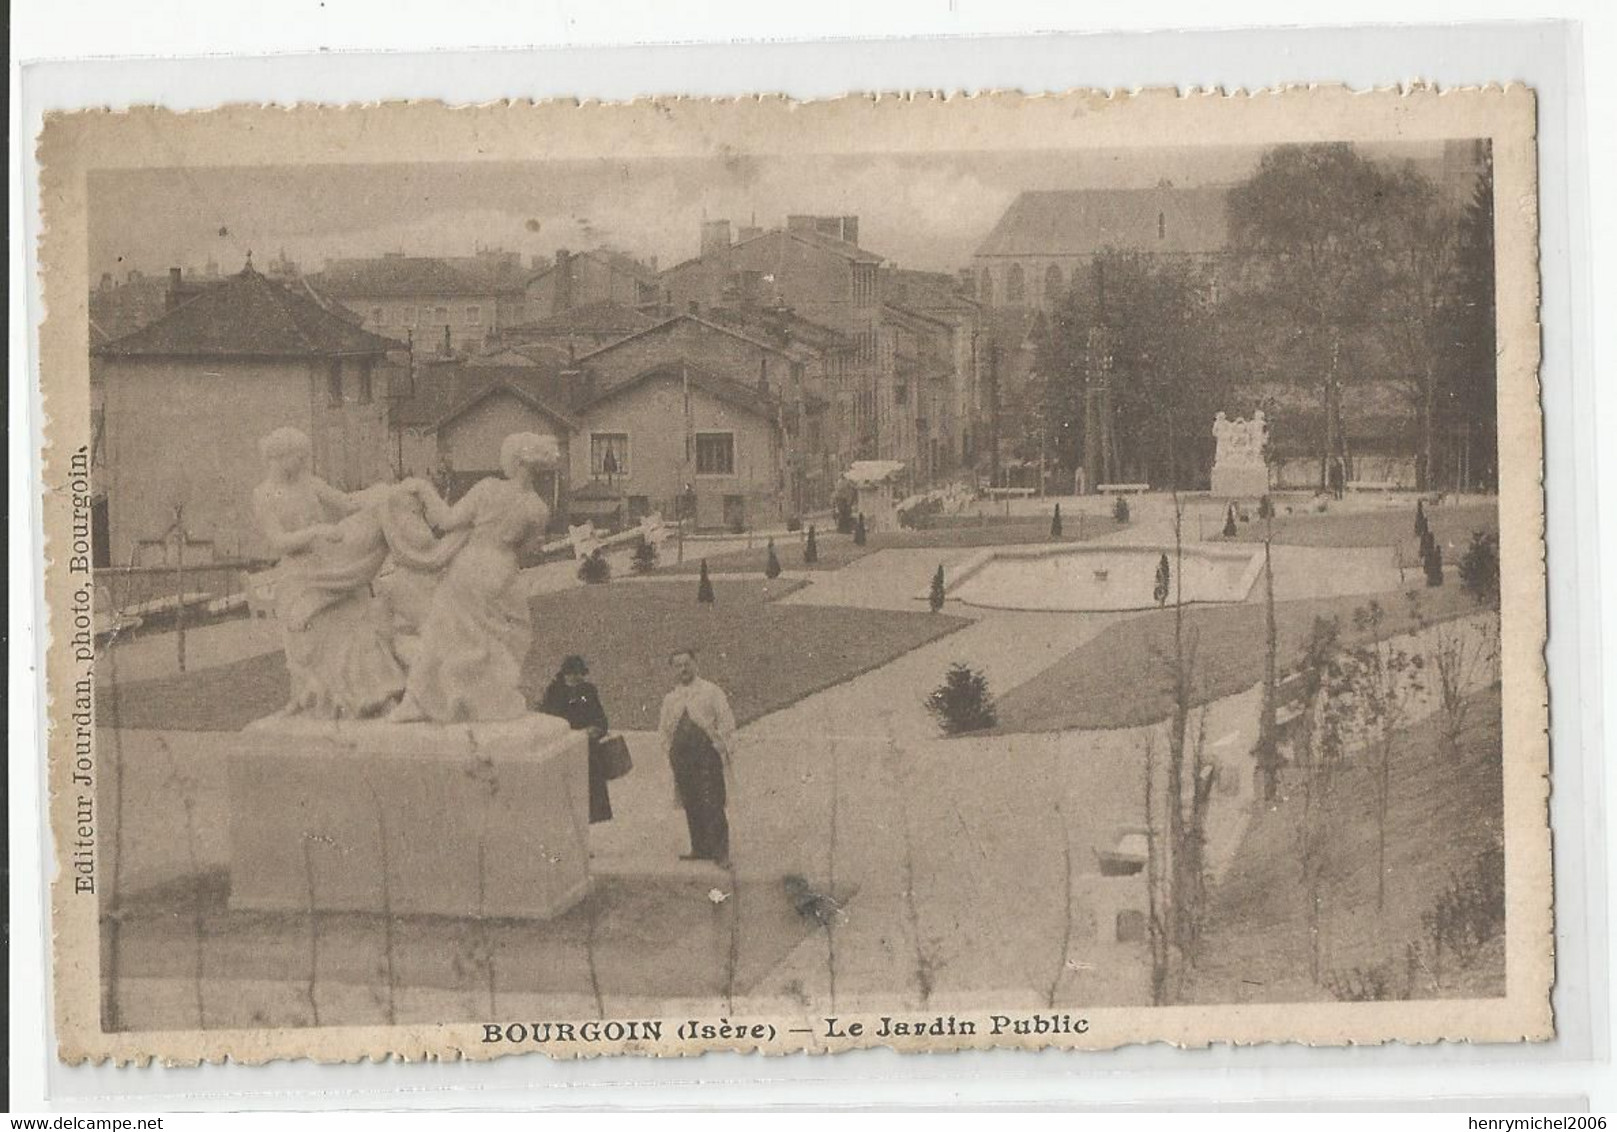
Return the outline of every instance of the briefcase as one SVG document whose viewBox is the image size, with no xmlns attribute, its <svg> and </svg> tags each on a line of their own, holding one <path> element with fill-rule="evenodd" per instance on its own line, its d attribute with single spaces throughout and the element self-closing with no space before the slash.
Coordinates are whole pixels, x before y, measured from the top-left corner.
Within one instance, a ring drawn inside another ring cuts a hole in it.
<svg viewBox="0 0 1617 1132">
<path fill-rule="evenodd" d="M 608 781 L 619 779 L 627 775 L 633 768 L 632 760 L 626 739 L 620 734 L 608 734 L 598 741 L 593 754 L 598 763 L 602 777 Z"/>
</svg>

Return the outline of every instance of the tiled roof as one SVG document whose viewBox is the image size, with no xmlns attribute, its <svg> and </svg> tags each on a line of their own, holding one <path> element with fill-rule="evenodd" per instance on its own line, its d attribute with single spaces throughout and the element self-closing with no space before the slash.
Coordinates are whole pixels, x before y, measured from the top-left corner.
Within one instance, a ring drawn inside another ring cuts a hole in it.
<svg viewBox="0 0 1617 1132">
<path fill-rule="evenodd" d="M 506 336 L 515 339 L 528 335 L 536 337 L 563 336 L 570 334 L 597 334 L 621 332 L 625 336 L 658 324 L 660 319 L 618 303 L 603 301 L 578 306 L 511 329 Z"/>
<path fill-rule="evenodd" d="M 603 247 L 573 254 L 572 259 L 588 258 L 610 269 L 629 276 L 639 282 L 649 284 L 655 283 L 658 274 L 649 265 L 642 263 L 626 253 L 609 248 Z M 536 281 L 555 271 L 557 265 L 554 261 L 528 276 L 528 283 Z"/>
<path fill-rule="evenodd" d="M 801 360 L 809 360 L 820 351 L 850 347 L 847 336 L 836 330 L 811 321 L 784 307 L 744 307 L 712 307 L 704 310 L 703 319 L 721 327 L 737 331 L 784 351 L 789 351 Z"/>
<path fill-rule="evenodd" d="M 1020 194 L 976 252 L 980 258 L 1032 255 L 1090 256 L 1107 248 L 1169 254 L 1203 254 L 1220 252 L 1226 246 L 1225 186 L 1174 187 L 1132 189 L 1029 191 Z"/>
<path fill-rule="evenodd" d="M 536 411 L 548 416 L 565 427 L 570 432 L 577 431 L 577 422 L 564 410 L 542 396 L 532 388 L 536 383 L 530 380 L 505 378 L 492 382 L 460 401 L 431 426 L 435 430 L 442 429 L 490 397 L 501 394 L 509 395 Z"/>
<path fill-rule="evenodd" d="M 790 237 L 840 256 L 851 261 L 862 263 L 879 264 L 883 262 L 883 257 L 862 248 L 855 244 L 809 229 L 789 229 L 784 232 Z"/>
<path fill-rule="evenodd" d="M 436 258 L 403 256 L 384 256 L 379 258 L 332 261 L 326 270 L 315 277 L 315 285 L 326 294 L 341 298 L 461 296 L 483 296 L 505 288 L 487 279 L 478 277 Z M 520 279 L 513 277 L 514 289 L 520 289 Z"/>
<path fill-rule="evenodd" d="M 276 358 L 379 354 L 405 347 L 402 343 L 370 333 L 329 312 L 306 294 L 295 292 L 265 277 L 249 265 L 240 273 L 209 289 L 143 328 L 99 346 L 96 352 L 112 357 L 253 357 Z"/>
<path fill-rule="evenodd" d="M 772 423 L 778 419 L 779 403 L 772 394 L 712 373 L 683 361 L 676 361 L 655 366 L 626 381 L 614 385 L 580 407 L 584 411 L 651 380 L 668 379 L 682 382 L 688 380 L 691 387 L 743 410 L 764 418 Z"/>
<path fill-rule="evenodd" d="M 585 393 L 584 379 L 576 374 L 564 374 L 556 367 L 471 365 L 455 361 L 421 364 L 416 372 L 414 395 L 394 402 L 394 422 L 401 427 L 426 428 L 437 426 L 448 416 L 497 386 L 512 386 L 558 415 L 571 417 Z"/>
<path fill-rule="evenodd" d="M 957 278 L 946 273 L 928 272 L 906 269 L 888 269 L 883 272 L 882 284 L 884 300 L 902 307 L 927 312 L 946 310 L 968 312 L 980 306 L 975 299 L 962 293 Z"/>
<path fill-rule="evenodd" d="M 752 335 L 737 326 L 720 324 L 692 314 L 679 314 L 653 323 L 634 333 L 581 355 L 578 361 L 585 362 L 589 359 L 616 349 L 630 341 L 663 330 L 685 321 L 747 343 L 752 346 L 793 359 L 800 359 L 812 356 L 811 351 L 791 343 L 777 344 Z"/>
</svg>

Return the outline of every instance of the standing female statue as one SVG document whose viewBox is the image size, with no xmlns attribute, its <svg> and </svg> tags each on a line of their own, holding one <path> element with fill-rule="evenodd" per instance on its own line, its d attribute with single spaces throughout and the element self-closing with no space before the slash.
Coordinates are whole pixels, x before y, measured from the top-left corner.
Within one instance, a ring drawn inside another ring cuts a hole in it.
<svg viewBox="0 0 1617 1132">
<path fill-rule="evenodd" d="M 550 514 L 537 489 L 537 474 L 559 464 L 559 449 L 553 437 L 526 433 L 510 435 L 502 442 L 500 459 L 503 476 L 482 479 L 459 501 L 450 507 L 430 484 L 415 478 L 402 485 L 420 499 L 424 518 L 441 532 L 470 531 L 433 592 L 409 671 L 402 702 L 387 716 L 391 722 L 500 720 L 521 717 L 528 709 L 520 687 L 521 669 L 533 638 L 528 599 L 518 583 L 517 553 L 524 542 L 543 530 Z"/>
<path fill-rule="evenodd" d="M 295 428 L 281 428 L 260 440 L 260 449 L 270 475 L 252 491 L 254 516 L 271 551 L 279 557 L 275 583 L 276 616 L 281 627 L 291 686 L 289 701 L 279 714 L 352 719 L 374 717 L 388 709 L 404 687 L 404 671 L 393 652 L 372 601 L 369 584 L 388 552 L 367 493 L 345 494 L 309 472 L 310 438 Z"/>
</svg>

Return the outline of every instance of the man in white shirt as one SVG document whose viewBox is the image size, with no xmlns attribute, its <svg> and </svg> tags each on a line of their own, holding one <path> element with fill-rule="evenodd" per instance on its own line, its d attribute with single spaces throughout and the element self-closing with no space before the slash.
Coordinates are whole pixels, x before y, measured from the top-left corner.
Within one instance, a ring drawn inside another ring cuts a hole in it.
<svg viewBox="0 0 1617 1132">
<path fill-rule="evenodd" d="M 689 649 L 674 652 L 670 658 L 677 683 L 664 699 L 658 724 L 672 769 L 679 801 L 686 813 L 692 851 L 681 859 L 710 861 L 729 869 L 729 830 L 725 808 L 727 803 L 726 770 L 730 764 L 736 724 L 726 695 L 718 686 L 698 676 L 695 654 Z"/>
</svg>

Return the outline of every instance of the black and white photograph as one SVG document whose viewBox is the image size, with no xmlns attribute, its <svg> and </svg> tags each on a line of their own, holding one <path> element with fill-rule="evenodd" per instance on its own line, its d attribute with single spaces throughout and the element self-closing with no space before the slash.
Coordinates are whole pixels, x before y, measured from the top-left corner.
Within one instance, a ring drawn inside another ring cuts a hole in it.
<svg viewBox="0 0 1617 1132">
<path fill-rule="evenodd" d="M 572 114 L 406 107 L 57 119 L 41 163 L 76 172 L 77 229 L 46 247 L 60 398 L 46 474 L 61 486 L 51 563 L 57 932 L 64 1055 L 349 1056 L 390 1047 L 495 1055 L 1123 1045 L 1143 1041 L 1549 1038 L 1550 928 L 1535 251 L 1530 93 L 1519 87 L 1428 97 L 1387 91 L 1346 110 L 1324 90 L 1218 106 L 1157 99 L 1059 118 L 1050 98 L 786 105 L 587 107 Z M 339 143 L 364 118 L 397 148 Z"/>
</svg>

